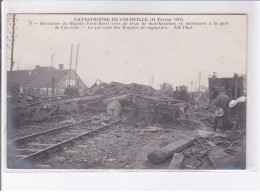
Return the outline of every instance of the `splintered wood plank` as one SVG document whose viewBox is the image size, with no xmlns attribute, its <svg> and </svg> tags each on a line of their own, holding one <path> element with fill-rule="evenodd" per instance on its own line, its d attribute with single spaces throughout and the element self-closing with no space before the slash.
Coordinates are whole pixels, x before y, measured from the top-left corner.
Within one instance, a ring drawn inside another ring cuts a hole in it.
<svg viewBox="0 0 260 194">
<path fill-rule="evenodd" d="M 172 160 L 168 168 L 171 169 L 180 169 L 182 165 L 184 159 L 184 155 L 180 153 L 174 153 Z"/>
</svg>

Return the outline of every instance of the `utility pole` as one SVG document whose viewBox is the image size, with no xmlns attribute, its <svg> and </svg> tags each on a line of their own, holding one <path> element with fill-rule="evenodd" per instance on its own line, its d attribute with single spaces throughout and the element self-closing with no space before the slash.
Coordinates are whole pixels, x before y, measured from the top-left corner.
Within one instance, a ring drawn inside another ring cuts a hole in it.
<svg viewBox="0 0 260 194">
<path fill-rule="evenodd" d="M 155 74 L 152 74 L 151 83 L 151 85 L 149 86 L 153 87 L 154 75 Z"/>
<path fill-rule="evenodd" d="M 194 93 L 196 90 L 196 89 L 198 81 L 199 81 L 199 92 L 200 90 L 200 83 L 201 73 L 200 71 L 197 79 L 196 82 L 194 89 Z"/>
<path fill-rule="evenodd" d="M 14 55 L 14 44 L 15 30 L 15 20 L 16 14 L 13 14 L 13 21 L 12 32 L 12 36 L 11 51 L 11 59 L 10 72 L 10 76 L 11 78 L 10 79 L 12 84 L 12 74 L 14 63 L 13 57 Z"/>
<path fill-rule="evenodd" d="M 78 43 L 77 48 L 76 58 L 75 69 L 75 86 L 77 86 L 77 78 L 76 80 L 77 76 L 77 70 L 78 56 L 79 49 L 79 45 Z"/>
<path fill-rule="evenodd" d="M 51 62 L 51 67 L 53 67 L 53 57 L 54 55 L 52 53 Z"/>
<path fill-rule="evenodd" d="M 150 75 L 149 74 L 148 85 L 148 86 L 153 87 L 154 75 L 154 74 Z"/>
<path fill-rule="evenodd" d="M 72 59 L 73 48 L 73 44 L 71 44 L 71 51 L 70 62 L 70 66 L 69 79 L 69 87 L 70 85 L 71 73 Z"/>
<path fill-rule="evenodd" d="M 199 72 L 199 93 L 200 91 L 200 84 L 201 76 L 201 72 Z"/>
<path fill-rule="evenodd" d="M 190 83 L 190 87 L 189 91 L 192 92 L 192 90 L 194 82 L 192 80 Z"/>
<path fill-rule="evenodd" d="M 194 93 L 196 91 L 197 81 L 198 83 L 199 75 L 196 81 L 196 82 L 194 89 Z"/>
</svg>

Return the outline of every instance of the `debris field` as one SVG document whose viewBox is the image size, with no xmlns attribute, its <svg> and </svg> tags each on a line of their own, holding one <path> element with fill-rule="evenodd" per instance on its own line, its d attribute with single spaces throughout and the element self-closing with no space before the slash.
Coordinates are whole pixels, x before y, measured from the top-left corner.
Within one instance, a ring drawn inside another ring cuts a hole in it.
<svg viewBox="0 0 260 194">
<path fill-rule="evenodd" d="M 8 168 L 60 169 L 165 169 L 169 170 L 184 169 L 200 169 L 204 170 L 223 169 L 245 169 L 246 132 L 239 130 L 227 130 L 223 133 L 212 131 L 213 113 L 203 109 L 206 100 L 200 99 L 193 105 L 188 102 L 147 86 L 136 84 L 125 84 L 114 82 L 107 84 L 99 81 L 86 91 L 86 95 L 77 97 L 45 99 L 26 95 L 20 95 L 8 100 L 8 124 L 7 141 Z M 27 157 L 47 148 L 61 143 L 70 140 L 69 144 L 65 144 L 54 150 L 46 152 L 40 157 Z M 38 134 L 23 142 L 11 143 L 20 138 L 33 135 Z M 63 128 L 51 133 L 37 134 L 55 128 Z M 12 164 L 22 159 L 26 159 L 24 163 L 14 166 Z M 74 137 L 78 139 L 69 140 Z M 88 133 L 94 131 L 96 133 Z"/>
</svg>

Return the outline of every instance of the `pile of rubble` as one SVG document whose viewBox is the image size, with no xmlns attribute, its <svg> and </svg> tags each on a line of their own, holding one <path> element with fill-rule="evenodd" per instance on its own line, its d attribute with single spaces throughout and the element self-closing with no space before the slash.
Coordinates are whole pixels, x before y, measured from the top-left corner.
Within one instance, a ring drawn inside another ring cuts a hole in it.
<svg viewBox="0 0 260 194">
<path fill-rule="evenodd" d="M 128 84 L 130 85 L 114 82 L 108 84 L 101 82 L 99 84 L 95 83 L 92 87 L 87 90 L 85 96 L 70 97 L 59 99 L 47 99 L 22 95 L 20 95 L 18 99 L 16 96 L 16 104 L 10 109 L 13 109 L 14 116 L 17 121 L 33 122 L 42 121 L 58 114 L 68 114 L 74 112 L 86 112 L 90 111 L 99 112 L 106 112 L 112 116 L 116 116 L 126 114 L 130 111 L 140 112 L 141 111 L 146 110 L 146 114 L 152 113 L 157 114 L 156 111 L 163 112 L 158 109 L 170 109 L 166 112 L 170 113 L 185 105 L 183 101 L 172 98 L 163 93 L 148 86 L 135 84 Z M 10 107 L 14 103 L 9 103 Z"/>
<path fill-rule="evenodd" d="M 117 82 L 112 82 L 108 84 L 100 81 L 101 80 L 97 80 L 93 86 L 88 89 L 84 92 L 88 95 L 105 94 L 108 96 L 117 96 L 126 94 L 144 96 L 152 96 L 156 98 L 160 98 L 162 100 L 170 100 L 174 98 L 172 97 L 171 97 L 167 94 L 159 90 L 157 90 L 149 86 L 148 86 L 141 84 L 131 83 L 133 84 L 125 84 Z"/>
<path fill-rule="evenodd" d="M 151 151 L 147 156 L 150 163 L 159 164 L 167 159 L 172 158 L 168 168 L 171 169 L 246 169 L 246 153 L 245 155 L 246 147 L 246 139 L 245 134 L 241 134 L 241 131 L 230 131 L 225 134 L 221 134 L 213 132 L 199 130 L 197 136 L 185 138 L 180 139 L 169 144 L 164 147 Z"/>
</svg>

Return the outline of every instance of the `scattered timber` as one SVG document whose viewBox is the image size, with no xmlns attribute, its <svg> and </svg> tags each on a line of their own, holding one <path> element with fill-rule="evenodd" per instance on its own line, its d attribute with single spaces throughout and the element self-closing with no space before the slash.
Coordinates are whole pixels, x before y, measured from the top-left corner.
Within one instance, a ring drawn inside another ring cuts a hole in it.
<svg viewBox="0 0 260 194">
<path fill-rule="evenodd" d="M 180 153 L 174 153 L 172 160 L 168 168 L 171 169 L 180 169 L 182 165 L 184 159 L 184 155 Z"/>
<path fill-rule="evenodd" d="M 155 164 L 159 163 L 170 157 L 172 157 L 174 153 L 177 153 L 182 151 L 186 149 L 193 144 L 196 140 L 196 138 L 194 137 L 189 137 L 191 138 L 187 138 L 179 139 L 173 142 L 162 148 L 156 149 L 149 153 L 148 154 L 147 156 L 149 161 Z"/>
</svg>

